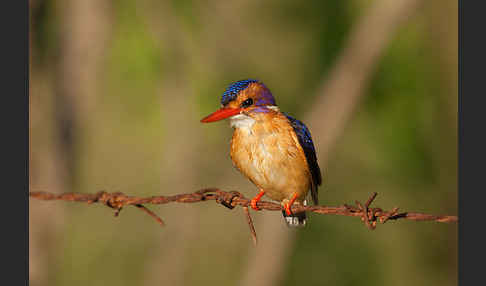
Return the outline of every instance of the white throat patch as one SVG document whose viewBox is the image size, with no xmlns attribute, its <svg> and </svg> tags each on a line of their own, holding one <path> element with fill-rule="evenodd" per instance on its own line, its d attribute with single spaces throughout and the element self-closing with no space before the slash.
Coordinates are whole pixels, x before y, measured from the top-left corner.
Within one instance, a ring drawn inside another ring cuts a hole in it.
<svg viewBox="0 0 486 286">
<path fill-rule="evenodd" d="M 249 116 L 242 114 L 238 114 L 231 117 L 230 118 L 230 123 L 231 127 L 236 128 L 251 128 L 255 122 L 255 120 Z"/>
</svg>

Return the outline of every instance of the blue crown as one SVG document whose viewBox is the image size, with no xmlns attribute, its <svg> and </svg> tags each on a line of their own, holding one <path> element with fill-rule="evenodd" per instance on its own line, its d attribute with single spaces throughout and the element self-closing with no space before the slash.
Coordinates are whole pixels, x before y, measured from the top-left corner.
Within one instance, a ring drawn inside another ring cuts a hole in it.
<svg viewBox="0 0 486 286">
<path fill-rule="evenodd" d="M 250 85 L 248 84 L 259 82 L 258 80 L 254 79 L 247 79 L 245 80 L 241 80 L 230 84 L 223 94 L 221 99 L 221 103 L 223 106 L 234 100 L 241 91 L 245 89 Z"/>
</svg>

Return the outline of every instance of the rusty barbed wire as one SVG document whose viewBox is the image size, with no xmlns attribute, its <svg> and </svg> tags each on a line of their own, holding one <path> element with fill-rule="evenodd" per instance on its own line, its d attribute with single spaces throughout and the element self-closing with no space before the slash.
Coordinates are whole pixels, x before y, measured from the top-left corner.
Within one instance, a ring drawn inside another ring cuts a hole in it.
<svg viewBox="0 0 486 286">
<path fill-rule="evenodd" d="M 180 194 L 169 196 L 154 196 L 145 198 L 126 195 L 120 192 L 115 192 L 111 193 L 103 191 L 98 192 L 94 194 L 85 193 L 69 193 L 57 194 L 41 191 L 33 192 L 29 192 L 30 197 L 41 200 L 58 200 L 76 202 L 84 202 L 89 204 L 100 203 L 115 210 L 115 216 L 118 216 L 123 207 L 128 206 L 134 206 L 148 214 L 153 218 L 162 226 L 164 225 L 163 220 L 153 212 L 143 205 L 148 204 L 165 204 L 174 202 L 183 203 L 194 203 L 214 200 L 218 203 L 230 209 L 239 206 L 243 207 L 254 243 L 258 243 L 256 233 L 248 207 L 251 201 L 237 191 L 232 191 L 228 192 L 215 188 L 207 188 L 192 193 Z M 367 227 L 371 230 L 375 229 L 378 221 L 383 224 L 389 220 L 394 220 L 403 219 L 415 221 L 432 221 L 444 223 L 451 223 L 458 222 L 458 216 L 442 215 L 434 215 L 416 212 L 398 212 L 399 208 L 397 207 L 389 211 L 386 211 L 378 207 L 370 208 L 371 203 L 375 200 L 377 194 L 375 191 L 368 199 L 364 205 L 355 200 L 356 207 L 346 204 L 337 207 L 318 205 L 320 206 L 313 206 L 293 205 L 291 209 L 293 213 L 297 213 L 305 211 L 321 214 L 328 214 L 357 217 L 360 217 Z M 260 201 L 256 204 L 260 209 L 270 211 L 280 211 L 283 209 L 281 205 L 277 203 L 266 201 Z"/>
</svg>

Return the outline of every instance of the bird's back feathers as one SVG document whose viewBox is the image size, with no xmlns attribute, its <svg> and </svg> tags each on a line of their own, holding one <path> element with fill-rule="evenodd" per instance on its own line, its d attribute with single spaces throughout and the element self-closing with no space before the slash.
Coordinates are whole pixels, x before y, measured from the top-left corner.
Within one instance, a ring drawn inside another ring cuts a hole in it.
<svg viewBox="0 0 486 286">
<path fill-rule="evenodd" d="M 283 113 L 287 118 L 292 126 L 299 140 L 299 142 L 304 151 L 308 166 L 312 176 L 311 183 L 311 193 L 314 204 L 317 205 L 318 203 L 318 186 L 320 186 L 322 182 L 321 172 L 318 164 L 314 146 L 310 132 L 306 125 L 299 120 L 285 113 Z"/>
</svg>

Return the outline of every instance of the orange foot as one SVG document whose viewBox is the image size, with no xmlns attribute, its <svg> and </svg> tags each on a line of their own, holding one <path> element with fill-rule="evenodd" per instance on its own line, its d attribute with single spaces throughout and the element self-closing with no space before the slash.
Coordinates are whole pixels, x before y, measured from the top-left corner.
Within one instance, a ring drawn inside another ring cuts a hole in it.
<svg viewBox="0 0 486 286">
<path fill-rule="evenodd" d="M 257 205 L 257 203 L 265 193 L 264 190 L 260 190 L 260 192 L 251 200 L 250 205 L 252 208 L 252 209 L 256 210 L 260 210 L 260 209 Z"/>
<path fill-rule="evenodd" d="M 284 203 L 284 209 L 287 215 L 292 215 L 291 208 L 292 205 L 295 201 L 297 197 L 297 193 L 294 193 L 291 199 L 290 200 L 290 201 Z"/>
</svg>

